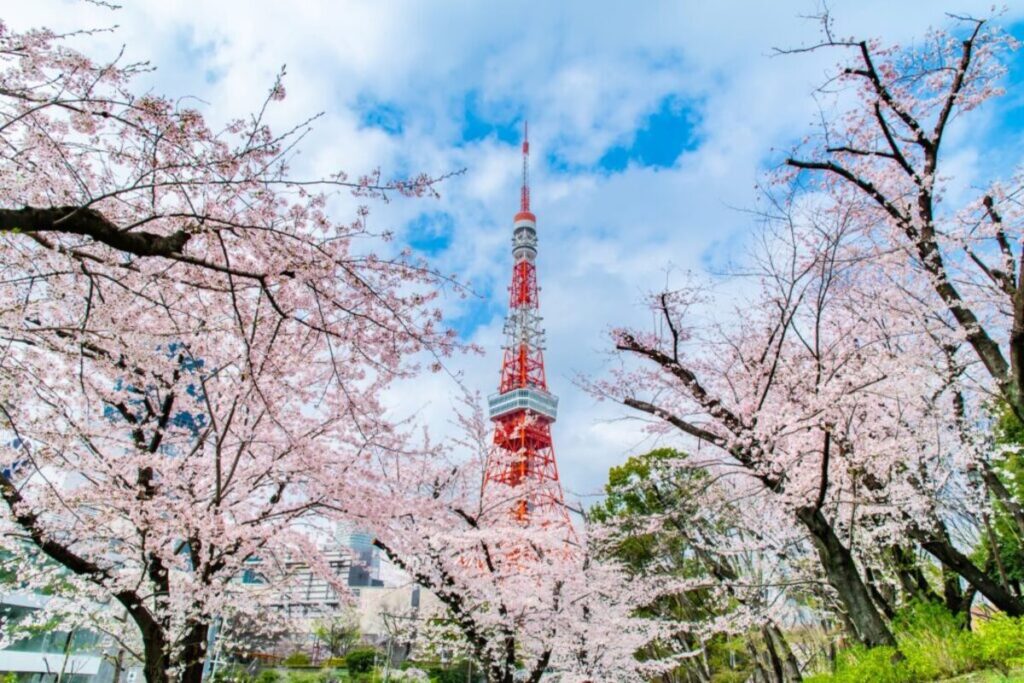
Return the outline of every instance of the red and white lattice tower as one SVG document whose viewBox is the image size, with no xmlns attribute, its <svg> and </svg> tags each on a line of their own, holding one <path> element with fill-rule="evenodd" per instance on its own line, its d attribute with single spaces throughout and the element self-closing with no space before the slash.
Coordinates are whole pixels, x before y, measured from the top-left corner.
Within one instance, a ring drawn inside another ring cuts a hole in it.
<svg viewBox="0 0 1024 683">
<path fill-rule="evenodd" d="M 495 424 L 494 442 L 496 453 L 488 460 L 484 483 L 484 496 L 490 509 L 506 508 L 513 520 L 523 525 L 559 523 L 571 529 L 565 507 L 552 443 L 551 426 L 556 418 L 558 400 L 547 388 L 543 355 L 544 337 L 539 307 L 536 267 L 537 246 L 536 217 L 531 211 L 528 172 L 529 146 L 527 133 L 524 125 L 522 182 L 519 211 L 514 218 L 512 249 L 514 262 L 508 314 L 504 328 L 506 339 L 498 393 L 491 395 L 488 401 L 490 418 Z"/>
</svg>

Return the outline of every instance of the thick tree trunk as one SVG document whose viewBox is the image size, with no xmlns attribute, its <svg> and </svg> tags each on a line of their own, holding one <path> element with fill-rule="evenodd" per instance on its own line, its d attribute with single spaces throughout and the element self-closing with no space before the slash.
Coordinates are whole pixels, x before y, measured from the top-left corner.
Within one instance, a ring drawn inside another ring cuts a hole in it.
<svg viewBox="0 0 1024 683">
<path fill-rule="evenodd" d="M 201 683 L 206 653 L 206 645 L 209 634 L 209 625 L 205 623 L 196 623 L 188 630 L 183 643 L 182 660 L 181 664 L 182 670 L 180 678 L 180 683 Z"/>
<path fill-rule="evenodd" d="M 897 642 L 879 612 L 857 568 L 851 552 L 842 542 L 819 509 L 815 508 L 802 508 L 797 511 L 797 516 L 810 533 L 829 582 L 835 589 L 859 640 L 868 647 L 887 646 L 897 648 Z"/>
<path fill-rule="evenodd" d="M 170 683 L 168 672 L 167 644 L 164 632 L 157 627 L 141 627 L 143 646 L 143 672 L 147 683 Z"/>
<path fill-rule="evenodd" d="M 771 644 L 772 649 L 778 658 L 781 670 L 781 678 L 784 683 L 797 683 L 802 681 L 799 664 L 785 636 L 774 623 L 769 623 L 763 627 L 762 632 L 767 642 Z"/>
<path fill-rule="evenodd" d="M 781 659 L 775 649 L 774 644 L 771 638 L 768 634 L 766 628 L 762 628 L 762 635 L 764 639 L 767 658 L 772 676 L 773 683 L 785 683 L 785 681 Z"/>
</svg>

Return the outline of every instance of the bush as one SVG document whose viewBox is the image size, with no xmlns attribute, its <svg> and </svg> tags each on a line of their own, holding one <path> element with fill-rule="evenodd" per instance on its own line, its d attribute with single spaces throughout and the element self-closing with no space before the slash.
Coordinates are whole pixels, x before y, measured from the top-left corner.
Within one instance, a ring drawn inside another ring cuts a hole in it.
<svg viewBox="0 0 1024 683">
<path fill-rule="evenodd" d="M 954 616 L 940 604 L 929 602 L 917 602 L 902 610 L 892 624 L 901 651 L 906 658 L 904 665 L 914 680 L 929 680 L 954 676 L 980 668 L 982 664 L 977 635 L 964 628 L 964 618 Z"/>
<path fill-rule="evenodd" d="M 352 674 L 364 673 L 368 672 L 373 668 L 374 662 L 377 657 L 377 651 L 373 648 L 359 648 L 350 651 L 346 656 L 347 670 Z"/>
<path fill-rule="evenodd" d="M 837 658 L 835 673 L 831 679 L 836 683 L 862 683 L 868 681 L 875 683 L 911 683 L 915 679 L 908 669 L 906 661 L 894 661 L 898 655 L 895 648 L 885 647 L 867 648 L 857 645 L 842 652 Z"/>
<path fill-rule="evenodd" d="M 1018 666 L 1024 664 L 1024 619 L 1010 617 L 1003 614 L 999 614 L 990 619 L 978 624 L 978 636 L 980 656 L 986 665 L 998 667 L 1005 674 L 1011 666 Z"/>
<path fill-rule="evenodd" d="M 837 658 L 835 674 L 821 674 L 804 679 L 806 683 L 853 683 L 863 681 L 876 681 L 880 683 L 904 683 L 942 679 L 988 667 L 996 667 L 1006 674 L 1013 668 L 1024 666 L 1024 618 L 1014 618 L 1001 614 L 987 620 L 978 620 L 975 632 L 965 630 L 961 618 L 952 616 L 943 606 L 933 603 L 916 603 L 902 611 L 893 622 L 893 628 L 904 660 L 892 662 L 895 650 L 891 648 L 867 649 L 861 646 L 855 646 L 841 652 Z"/>
<path fill-rule="evenodd" d="M 218 669 L 213 675 L 212 679 L 214 683 L 251 683 L 254 679 L 245 669 L 235 664 L 231 664 Z"/>
<path fill-rule="evenodd" d="M 283 662 L 284 666 L 291 667 L 306 667 L 310 666 L 311 662 L 310 656 L 307 653 L 299 651 L 301 652 L 294 652 L 286 657 Z"/>
<path fill-rule="evenodd" d="M 747 670 L 723 670 L 712 673 L 711 678 L 711 683 L 746 683 L 746 681 L 751 680 L 751 672 Z"/>
<path fill-rule="evenodd" d="M 318 683 L 336 683 L 339 681 L 344 680 L 344 677 L 340 671 L 334 668 L 328 667 L 324 667 L 317 675 L 316 679 Z"/>
<path fill-rule="evenodd" d="M 468 680 L 469 674 L 470 664 L 468 660 L 460 660 L 446 668 L 437 668 L 430 671 L 432 678 L 436 679 L 437 683 L 463 683 Z"/>
<path fill-rule="evenodd" d="M 417 668 L 409 668 L 392 672 L 391 679 L 397 683 L 429 683 L 430 679 L 426 672 Z"/>
<path fill-rule="evenodd" d="M 289 671 L 287 674 L 287 683 L 320 683 L 318 673 L 313 671 Z"/>
<path fill-rule="evenodd" d="M 256 679 L 256 683 L 279 683 L 281 676 L 280 672 L 274 669 L 262 669 Z"/>
<path fill-rule="evenodd" d="M 336 657 L 328 658 L 323 664 L 323 668 L 333 668 L 331 669 L 346 668 L 346 658 L 342 656 L 343 657 Z"/>
</svg>

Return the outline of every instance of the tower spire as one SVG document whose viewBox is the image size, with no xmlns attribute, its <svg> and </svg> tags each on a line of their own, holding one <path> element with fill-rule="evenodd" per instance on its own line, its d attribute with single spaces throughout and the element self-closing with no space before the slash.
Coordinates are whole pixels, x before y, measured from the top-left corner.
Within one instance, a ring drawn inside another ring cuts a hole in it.
<svg viewBox="0 0 1024 683">
<path fill-rule="evenodd" d="M 529 166 L 528 121 L 524 121 L 524 127 L 522 147 L 522 180 L 520 202 L 520 212 L 526 213 L 530 212 Z"/>
</svg>

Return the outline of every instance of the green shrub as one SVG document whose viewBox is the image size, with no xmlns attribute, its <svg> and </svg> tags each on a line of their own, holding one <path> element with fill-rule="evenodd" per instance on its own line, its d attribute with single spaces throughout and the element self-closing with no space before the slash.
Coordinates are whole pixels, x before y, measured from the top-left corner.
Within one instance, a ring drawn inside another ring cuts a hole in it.
<svg viewBox="0 0 1024 683">
<path fill-rule="evenodd" d="M 904 665 L 914 680 L 930 680 L 949 677 L 972 671 L 983 666 L 976 634 L 965 629 L 963 617 L 952 615 L 943 605 L 932 602 L 915 602 L 901 612 L 893 622 L 893 629 L 896 635 L 900 650 L 906 658 Z"/>
<path fill-rule="evenodd" d="M 336 683 L 344 679 L 343 674 L 337 669 L 326 666 L 319 671 L 316 679 L 318 683 Z"/>
<path fill-rule="evenodd" d="M 326 668 L 334 668 L 332 669 L 345 668 L 346 666 L 346 658 L 342 656 L 343 657 L 335 657 L 329 658 L 322 664 Z"/>
<path fill-rule="evenodd" d="M 318 672 L 312 671 L 289 671 L 287 674 L 287 683 L 320 683 Z"/>
<path fill-rule="evenodd" d="M 357 648 L 348 652 L 346 656 L 346 660 L 348 671 L 353 674 L 364 673 L 369 672 L 373 667 L 377 654 L 375 648 Z"/>
<path fill-rule="evenodd" d="M 423 671 L 432 683 L 464 683 L 470 679 L 470 660 L 459 660 L 447 666 L 443 666 L 436 662 L 428 662 L 408 660 L 409 668 L 414 668 Z M 472 680 L 476 681 L 481 674 L 479 667 L 474 664 L 472 668 Z M 406 668 L 404 663 L 402 668 Z"/>
<path fill-rule="evenodd" d="M 306 667 L 310 666 L 311 661 L 310 657 L 307 653 L 299 651 L 300 652 L 295 652 L 289 655 L 284 659 L 283 664 L 288 667 Z"/>
<path fill-rule="evenodd" d="M 231 664 L 220 668 L 213 674 L 212 679 L 214 683 L 252 683 L 255 679 L 243 668 L 235 664 Z"/>
<path fill-rule="evenodd" d="M 1016 666 L 1024 664 L 1021 660 L 1024 656 L 1024 619 L 1010 617 L 1003 614 L 999 614 L 990 619 L 979 623 L 977 627 L 980 655 L 985 664 L 999 668 L 1005 674 L 1011 666 Z"/>
<path fill-rule="evenodd" d="M 831 680 L 837 683 L 862 683 L 869 681 L 876 683 L 910 683 L 915 680 L 905 660 L 896 661 L 897 653 L 896 648 L 886 647 L 867 648 L 857 645 L 838 654 L 835 672 Z"/>
<path fill-rule="evenodd" d="M 274 669 L 262 669 L 256 679 L 256 683 L 279 683 L 281 676 L 280 672 Z"/>
<path fill-rule="evenodd" d="M 722 670 L 713 673 L 711 676 L 711 683 L 744 683 L 751 679 L 751 671 L 745 670 Z"/>
<path fill-rule="evenodd" d="M 1013 668 L 1024 666 L 1024 618 L 1014 618 L 1001 614 L 987 620 L 977 620 L 974 632 L 964 629 L 961 618 L 952 616 L 943 606 L 933 603 L 916 603 L 901 611 L 892 624 L 904 660 L 894 661 L 895 649 L 885 647 L 870 649 L 859 646 L 850 647 L 838 655 L 834 674 L 820 674 L 806 678 L 804 683 L 857 683 L 864 680 L 882 683 L 906 683 L 944 679 L 988 667 L 996 667 L 1006 674 Z"/>
</svg>

